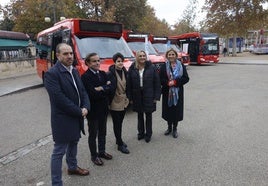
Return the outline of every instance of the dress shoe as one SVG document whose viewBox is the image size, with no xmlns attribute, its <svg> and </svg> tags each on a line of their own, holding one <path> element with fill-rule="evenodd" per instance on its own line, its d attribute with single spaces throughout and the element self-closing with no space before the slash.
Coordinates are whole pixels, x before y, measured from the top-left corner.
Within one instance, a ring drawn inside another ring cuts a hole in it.
<svg viewBox="0 0 268 186">
<path fill-rule="evenodd" d="M 127 150 L 127 146 L 126 148 L 123 144 L 122 146 L 118 146 L 118 150 L 122 152 L 122 153 L 129 154 L 130 153 L 128 149 Z"/>
<path fill-rule="evenodd" d="M 98 156 L 98 157 L 103 158 L 107 160 L 111 160 L 112 159 L 112 155 L 109 154 L 105 152 L 104 153 L 100 153 Z"/>
<path fill-rule="evenodd" d="M 78 166 L 76 170 L 68 170 L 68 175 L 75 175 L 84 176 L 89 175 L 89 171 L 85 169 L 83 169 L 79 167 Z"/>
<path fill-rule="evenodd" d="M 151 137 L 145 136 L 145 142 L 149 143 L 151 141 Z"/>
<path fill-rule="evenodd" d="M 164 135 L 166 135 L 166 136 L 170 134 L 171 134 L 172 130 L 173 129 L 168 128 L 165 132 Z"/>
<path fill-rule="evenodd" d="M 138 140 L 144 139 L 144 134 L 138 134 Z"/>
<path fill-rule="evenodd" d="M 122 145 L 126 147 L 127 147 L 127 144 L 123 142 L 123 144 Z M 118 145 L 118 142 L 115 143 Z"/>
<path fill-rule="evenodd" d="M 96 165 L 98 166 L 102 166 L 103 165 L 103 161 L 98 157 L 94 158 L 92 158 L 92 162 Z"/>
<path fill-rule="evenodd" d="M 123 142 L 123 147 L 124 145 L 127 149 L 127 144 Z"/>
<path fill-rule="evenodd" d="M 177 138 L 178 136 L 178 134 L 177 130 L 173 130 L 172 134 L 173 138 Z"/>
</svg>

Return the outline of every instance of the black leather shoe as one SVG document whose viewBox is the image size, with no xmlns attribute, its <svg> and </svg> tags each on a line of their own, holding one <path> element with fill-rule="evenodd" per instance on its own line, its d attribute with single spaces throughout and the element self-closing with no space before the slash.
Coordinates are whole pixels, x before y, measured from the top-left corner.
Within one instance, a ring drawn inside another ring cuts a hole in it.
<svg viewBox="0 0 268 186">
<path fill-rule="evenodd" d="M 104 165 L 103 164 L 103 161 L 98 157 L 94 158 L 91 159 L 94 164 L 100 166 Z"/>
<path fill-rule="evenodd" d="M 127 150 L 127 146 L 126 148 L 123 144 L 122 146 L 118 146 L 118 150 L 122 152 L 122 153 L 129 154 L 130 153 L 128 149 Z"/>
<path fill-rule="evenodd" d="M 164 135 L 166 135 L 166 136 L 170 134 L 171 134 L 172 130 L 173 129 L 168 128 L 165 132 Z"/>
<path fill-rule="evenodd" d="M 127 147 L 127 144 L 123 142 L 123 146 Z M 116 144 L 118 145 L 117 141 Z"/>
<path fill-rule="evenodd" d="M 98 156 L 98 157 L 103 158 L 107 160 L 111 160 L 112 159 L 112 155 L 109 154 L 105 152 L 104 153 L 100 153 Z"/>
<path fill-rule="evenodd" d="M 151 137 L 145 136 L 145 140 L 148 144 L 151 140 Z"/>
<path fill-rule="evenodd" d="M 127 144 L 123 142 L 123 147 L 124 145 L 127 149 Z"/>
<path fill-rule="evenodd" d="M 177 138 L 178 136 L 178 134 L 177 130 L 174 130 L 172 133 L 173 138 Z"/>
<path fill-rule="evenodd" d="M 144 139 L 144 134 L 138 134 L 138 140 Z"/>
</svg>

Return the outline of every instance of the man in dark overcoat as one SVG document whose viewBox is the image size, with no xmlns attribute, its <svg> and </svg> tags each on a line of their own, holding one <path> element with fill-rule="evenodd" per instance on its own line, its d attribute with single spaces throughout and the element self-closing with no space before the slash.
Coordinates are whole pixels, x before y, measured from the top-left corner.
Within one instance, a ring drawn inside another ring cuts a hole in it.
<svg viewBox="0 0 268 186">
<path fill-rule="evenodd" d="M 55 65 L 46 72 L 44 78 L 44 84 L 50 98 L 51 112 L 51 120 L 52 134 L 54 142 L 54 147 L 51 159 L 51 173 L 52 185 L 63 185 L 62 180 L 62 158 L 66 153 L 66 160 L 68 167 L 68 174 L 71 175 L 71 174 L 83 176 L 88 175 L 89 171 L 81 168 L 77 166 L 77 146 L 79 139 L 81 136 L 81 130 L 84 134 L 84 120 L 90 108 L 90 104 L 89 99 L 79 75 L 78 71 L 72 66 L 73 62 L 73 52 L 72 47 L 64 43 L 62 43 L 57 46 L 56 51 L 57 58 L 58 60 Z"/>
<path fill-rule="evenodd" d="M 105 149 L 106 139 L 106 130 L 108 111 L 109 97 L 111 89 L 111 83 L 108 79 L 106 72 L 100 70 L 100 59 L 97 53 L 91 53 L 86 56 L 85 61 L 86 65 L 88 66 L 88 70 L 81 76 L 82 81 L 89 96 L 91 101 L 91 109 L 87 117 L 88 119 L 88 128 L 89 134 L 88 141 L 89 147 L 91 154 L 91 160 L 95 165 L 102 166 L 103 162 L 101 158 L 108 160 L 112 160 L 112 155 L 108 154 Z M 98 138 L 98 152 L 97 147 L 96 138 Z"/>
</svg>

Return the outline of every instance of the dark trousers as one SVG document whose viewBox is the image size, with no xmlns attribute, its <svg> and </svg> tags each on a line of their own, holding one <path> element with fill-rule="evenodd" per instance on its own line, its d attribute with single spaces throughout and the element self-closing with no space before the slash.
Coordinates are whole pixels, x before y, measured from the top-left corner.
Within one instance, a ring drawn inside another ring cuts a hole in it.
<svg viewBox="0 0 268 186">
<path fill-rule="evenodd" d="M 170 129 L 171 131 L 173 126 L 173 130 L 178 130 L 177 129 L 178 122 L 176 122 L 168 121 L 168 125 L 169 131 Z"/>
<path fill-rule="evenodd" d="M 116 143 L 118 146 L 122 146 L 123 145 L 122 136 L 122 125 L 123 121 L 126 111 L 127 110 L 119 111 L 114 111 L 112 110 L 110 111 L 113 123 L 113 127 L 114 133 L 116 139 Z"/>
<path fill-rule="evenodd" d="M 105 152 L 106 136 L 106 130 L 107 118 L 107 114 L 103 114 L 105 115 L 101 115 L 96 118 L 92 119 L 89 116 L 88 121 L 88 130 L 89 134 L 88 141 L 89 147 L 91 154 L 91 158 L 93 159 L 97 157 L 98 156 L 96 144 L 96 139 L 98 136 L 98 151 L 99 153 L 103 153 Z"/>
<path fill-rule="evenodd" d="M 152 113 L 150 112 L 145 113 L 143 112 L 138 112 L 138 134 L 143 135 L 145 134 L 146 136 L 151 137 L 152 135 Z M 144 113 L 145 115 L 145 123 L 144 120 Z M 146 132 L 145 130 L 146 128 Z"/>
</svg>

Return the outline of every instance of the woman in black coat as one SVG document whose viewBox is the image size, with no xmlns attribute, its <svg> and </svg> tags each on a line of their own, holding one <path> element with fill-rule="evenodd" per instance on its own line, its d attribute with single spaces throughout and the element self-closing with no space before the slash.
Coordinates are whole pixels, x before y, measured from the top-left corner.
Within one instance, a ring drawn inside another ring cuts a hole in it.
<svg viewBox="0 0 268 186">
<path fill-rule="evenodd" d="M 138 113 L 138 141 L 144 138 L 147 143 L 151 140 L 152 132 L 152 114 L 156 109 L 156 100 L 160 100 L 161 92 L 159 76 L 155 68 L 150 61 L 146 61 L 147 57 L 145 51 L 136 51 L 136 60 L 131 66 L 128 71 L 127 92 L 129 100 L 132 105 L 132 110 Z M 146 119 L 144 123 L 144 113 L 146 117 Z"/>
<path fill-rule="evenodd" d="M 165 131 L 165 135 L 169 135 L 172 131 L 172 135 L 175 139 L 178 137 L 177 128 L 178 122 L 183 120 L 183 117 L 184 93 L 183 85 L 187 83 L 189 80 L 188 74 L 184 65 L 184 64 L 177 60 L 178 55 L 176 51 L 171 48 L 166 52 L 166 56 L 167 60 L 165 64 L 161 66 L 160 71 L 160 79 L 162 87 L 162 118 L 167 121 L 168 125 L 168 129 Z M 171 130 L 173 126 L 173 131 Z"/>
</svg>

